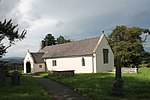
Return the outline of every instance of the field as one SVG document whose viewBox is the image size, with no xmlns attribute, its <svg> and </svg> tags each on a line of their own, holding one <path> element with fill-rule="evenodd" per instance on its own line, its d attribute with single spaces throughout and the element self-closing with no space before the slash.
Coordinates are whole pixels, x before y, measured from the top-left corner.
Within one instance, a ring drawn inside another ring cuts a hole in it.
<svg viewBox="0 0 150 100">
<path fill-rule="evenodd" d="M 150 100 L 150 94 L 149 96 L 150 90 L 150 69 L 148 68 L 143 68 L 139 69 L 139 74 L 125 74 L 121 75 L 123 76 L 122 78 L 124 81 L 124 87 L 126 94 L 124 97 L 116 97 L 110 96 L 111 91 L 112 87 L 112 85 L 115 75 L 110 73 L 104 73 L 86 74 L 76 74 L 75 76 L 71 77 L 53 76 L 47 76 L 47 73 L 40 73 L 40 75 L 51 79 L 61 83 L 62 84 L 69 87 L 78 92 L 82 94 L 86 94 L 91 97 L 95 100 L 132 100 Z"/>
<path fill-rule="evenodd" d="M 12 86 L 11 83 L 10 78 L 7 78 L 6 86 L 2 87 L 0 87 L 0 100 L 51 100 L 51 99 L 47 93 L 45 91 L 37 82 L 34 78 L 28 75 L 23 75 L 21 78 L 21 84 L 18 86 Z"/>
</svg>

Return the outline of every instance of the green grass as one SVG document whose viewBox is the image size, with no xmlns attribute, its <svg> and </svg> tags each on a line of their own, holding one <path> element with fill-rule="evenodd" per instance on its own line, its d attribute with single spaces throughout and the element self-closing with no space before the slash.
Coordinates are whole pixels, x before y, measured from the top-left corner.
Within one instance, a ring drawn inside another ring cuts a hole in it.
<svg viewBox="0 0 150 100">
<path fill-rule="evenodd" d="M 34 78 L 28 75 L 25 75 L 21 76 L 21 81 L 20 85 L 16 86 L 12 86 L 11 83 L 11 82 L 10 78 L 7 78 L 6 86 L 2 87 L 0 87 L 0 100 L 49 100 L 51 99 L 47 93 L 42 87 L 42 85 L 41 87 Z"/>
<path fill-rule="evenodd" d="M 39 75 L 43 77 L 48 77 L 48 73 L 44 72 L 38 72 L 34 74 Z"/>
<path fill-rule="evenodd" d="M 123 75 L 122 79 L 124 80 L 124 84 L 125 92 L 127 93 L 125 97 L 114 97 L 110 96 L 111 91 L 112 87 L 112 84 L 115 77 L 115 75 L 110 73 L 104 73 L 80 74 L 76 74 L 75 76 L 71 77 L 54 76 L 50 76 L 47 78 L 49 78 L 58 82 L 59 82 L 64 85 L 69 87 L 78 92 L 82 94 L 86 94 L 93 98 L 95 100 L 150 100 L 150 69 L 148 68 L 143 68 L 141 69 L 140 69 L 138 74 L 123 74 L 122 77 Z M 46 77 L 46 73 L 45 76 L 43 77 Z M 44 74 L 43 72 L 42 74 Z"/>
</svg>

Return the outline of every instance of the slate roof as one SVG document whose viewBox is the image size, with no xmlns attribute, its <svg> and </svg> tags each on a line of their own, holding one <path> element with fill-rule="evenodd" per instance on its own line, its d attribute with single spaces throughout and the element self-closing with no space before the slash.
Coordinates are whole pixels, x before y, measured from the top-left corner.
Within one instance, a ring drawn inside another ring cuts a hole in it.
<svg viewBox="0 0 150 100">
<path fill-rule="evenodd" d="M 98 42 L 100 37 L 94 37 L 96 38 L 92 38 L 78 41 L 71 42 L 63 44 L 55 45 L 51 46 L 47 46 L 38 52 L 44 52 L 44 56 L 43 54 L 42 58 L 55 58 L 64 57 L 77 56 L 88 55 L 93 54 L 93 51 L 96 46 Z"/>
<path fill-rule="evenodd" d="M 30 53 L 35 63 L 44 63 L 44 59 L 43 61 L 42 57 L 44 53 L 40 52 L 36 53 Z"/>
</svg>

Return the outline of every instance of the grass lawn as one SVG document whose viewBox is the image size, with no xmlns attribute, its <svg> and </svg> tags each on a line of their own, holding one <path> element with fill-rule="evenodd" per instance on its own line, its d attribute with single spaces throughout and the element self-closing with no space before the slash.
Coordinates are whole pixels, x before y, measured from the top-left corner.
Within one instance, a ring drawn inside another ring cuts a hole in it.
<svg viewBox="0 0 150 100">
<path fill-rule="evenodd" d="M 47 78 L 49 78 L 58 82 L 59 82 L 64 85 L 69 87 L 78 92 L 82 94 L 86 94 L 93 98 L 95 100 L 132 100 L 150 100 L 150 68 L 143 68 L 139 69 L 139 74 L 123 74 L 122 77 L 123 75 L 124 84 L 125 92 L 127 93 L 125 97 L 114 97 L 110 96 L 111 88 L 112 90 L 112 85 L 115 75 L 110 73 L 104 73 L 80 74 L 76 74 L 75 76 L 71 77 L 54 76 L 50 76 Z M 40 73 L 41 76 L 47 77 L 47 73 Z"/>
<path fill-rule="evenodd" d="M 7 78 L 6 86 L 2 87 L 0 87 L 0 100 L 51 100 L 51 99 L 47 93 L 37 82 L 34 78 L 28 75 L 25 75 L 21 76 L 21 84 L 18 86 L 12 86 L 11 83 L 10 78 Z"/>
</svg>

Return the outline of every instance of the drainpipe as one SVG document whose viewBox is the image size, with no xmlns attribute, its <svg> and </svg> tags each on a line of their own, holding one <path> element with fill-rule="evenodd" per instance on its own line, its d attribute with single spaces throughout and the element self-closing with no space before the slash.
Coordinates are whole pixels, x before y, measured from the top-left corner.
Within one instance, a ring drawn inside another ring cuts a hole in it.
<svg viewBox="0 0 150 100">
<path fill-rule="evenodd" d="M 94 59 L 95 55 L 93 53 L 92 58 L 92 73 L 94 73 Z"/>
</svg>

